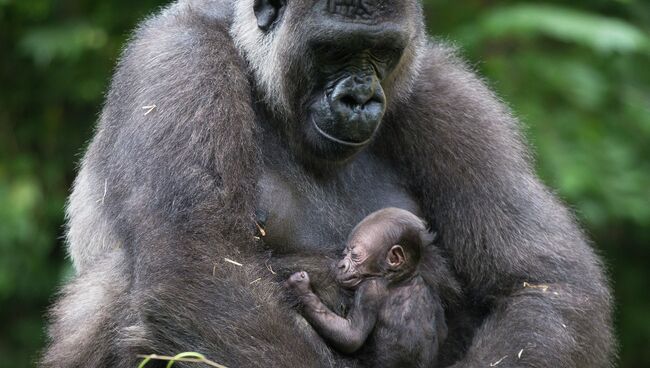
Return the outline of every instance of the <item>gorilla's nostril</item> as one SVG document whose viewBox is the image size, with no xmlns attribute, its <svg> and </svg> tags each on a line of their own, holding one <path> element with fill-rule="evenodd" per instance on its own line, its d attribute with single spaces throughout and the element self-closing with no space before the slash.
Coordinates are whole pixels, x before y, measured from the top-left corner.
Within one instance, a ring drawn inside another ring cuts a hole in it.
<svg viewBox="0 0 650 368">
<path fill-rule="evenodd" d="M 374 83 L 372 79 L 368 80 L 360 80 L 358 76 L 351 76 L 338 83 L 334 88 L 331 96 L 332 100 L 344 105 L 347 107 L 362 107 L 375 96 L 378 86 Z"/>
<path fill-rule="evenodd" d="M 360 105 L 356 99 L 350 95 L 344 95 L 340 100 L 340 102 L 350 109 L 354 109 L 356 107 Z"/>
<path fill-rule="evenodd" d="M 368 105 L 375 102 L 382 102 L 374 96 L 370 94 L 354 93 L 349 93 L 339 98 L 338 102 L 342 104 L 345 107 L 351 110 L 364 109 Z"/>
</svg>

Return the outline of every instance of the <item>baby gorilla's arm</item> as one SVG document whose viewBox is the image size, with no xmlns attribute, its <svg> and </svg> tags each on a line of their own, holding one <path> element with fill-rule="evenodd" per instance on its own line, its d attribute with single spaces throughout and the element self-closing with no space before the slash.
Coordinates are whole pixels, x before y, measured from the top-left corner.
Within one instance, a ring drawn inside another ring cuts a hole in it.
<svg viewBox="0 0 650 368">
<path fill-rule="evenodd" d="M 309 275 L 305 272 L 299 272 L 292 275 L 288 281 L 288 286 L 296 292 L 304 306 L 303 314 L 317 332 L 338 350 L 344 353 L 354 353 L 362 346 L 376 323 L 380 296 L 378 285 L 372 280 L 364 282 L 355 293 L 354 303 L 347 319 L 336 314 L 323 304 L 318 296 L 313 293 L 310 286 Z"/>
</svg>

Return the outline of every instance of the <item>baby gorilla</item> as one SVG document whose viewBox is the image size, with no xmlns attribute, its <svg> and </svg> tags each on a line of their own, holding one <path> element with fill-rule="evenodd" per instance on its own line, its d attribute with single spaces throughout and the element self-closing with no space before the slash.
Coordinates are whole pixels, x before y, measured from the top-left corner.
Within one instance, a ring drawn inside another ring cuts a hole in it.
<svg viewBox="0 0 650 368">
<path fill-rule="evenodd" d="M 288 280 L 288 285 L 298 296 L 304 307 L 303 314 L 318 333 L 338 350 L 344 353 L 353 353 L 361 349 L 370 358 L 369 367 L 435 367 L 439 345 L 446 336 L 446 326 L 440 298 L 432 292 L 418 271 L 421 257 L 434 238 L 422 220 L 410 212 L 394 208 L 387 208 L 369 215 L 353 229 L 344 251 L 342 260 L 337 263 L 335 271 L 338 284 L 343 288 L 354 291 L 354 301 L 346 317 L 339 316 L 330 310 L 311 289 L 309 275 L 305 272 L 294 273 Z"/>
</svg>

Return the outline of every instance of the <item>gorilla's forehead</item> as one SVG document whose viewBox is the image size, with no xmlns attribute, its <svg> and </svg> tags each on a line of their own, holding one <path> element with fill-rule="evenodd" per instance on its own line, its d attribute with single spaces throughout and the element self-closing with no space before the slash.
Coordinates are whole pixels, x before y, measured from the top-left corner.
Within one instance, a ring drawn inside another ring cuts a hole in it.
<svg viewBox="0 0 650 368">
<path fill-rule="evenodd" d="M 327 11 L 332 14 L 348 18 L 357 21 L 373 21 L 384 18 L 387 14 L 383 14 L 392 11 L 392 6 L 385 1 L 369 0 L 327 0 Z"/>
<path fill-rule="evenodd" d="M 375 47 L 381 47 L 403 49 L 421 30 L 422 11 L 418 0 L 314 0 L 310 2 L 295 2 L 288 5 L 285 23 L 291 25 L 294 40 L 283 47 L 286 51 L 292 50 L 301 54 L 306 51 L 301 47 L 322 43 L 332 45 L 344 45 L 351 48 L 365 49 Z"/>
<path fill-rule="evenodd" d="M 335 20 L 341 22 L 348 22 L 370 24 L 377 24 L 388 21 L 402 21 L 408 19 L 408 15 L 416 15 L 419 4 L 417 0 L 314 0 L 314 1 L 295 4 L 303 15 L 310 15 L 315 18 Z"/>
</svg>

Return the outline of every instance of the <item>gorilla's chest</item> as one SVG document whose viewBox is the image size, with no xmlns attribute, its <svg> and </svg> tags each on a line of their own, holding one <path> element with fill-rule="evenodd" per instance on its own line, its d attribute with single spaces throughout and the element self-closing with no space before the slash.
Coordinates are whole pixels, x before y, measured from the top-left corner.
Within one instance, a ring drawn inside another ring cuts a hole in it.
<svg viewBox="0 0 650 368">
<path fill-rule="evenodd" d="M 310 175 L 306 170 L 297 168 L 293 170 L 280 171 L 268 165 L 259 183 L 258 222 L 265 230 L 264 243 L 277 254 L 306 253 L 329 253 L 341 249 L 349 233 L 355 225 L 370 213 L 385 207 L 398 207 L 420 214 L 419 208 L 416 202 L 405 189 L 403 184 L 392 169 L 369 156 L 362 156 L 336 174 L 325 178 L 317 178 Z"/>
</svg>

